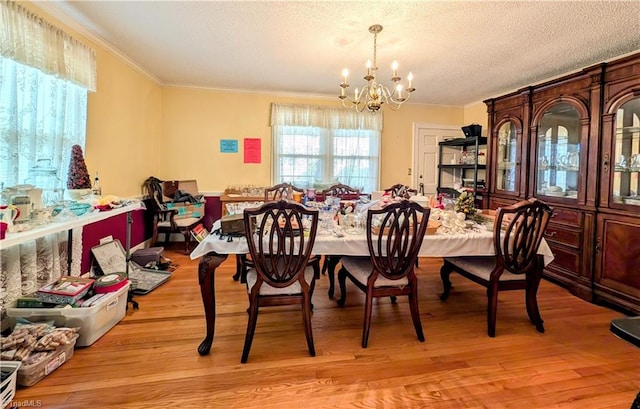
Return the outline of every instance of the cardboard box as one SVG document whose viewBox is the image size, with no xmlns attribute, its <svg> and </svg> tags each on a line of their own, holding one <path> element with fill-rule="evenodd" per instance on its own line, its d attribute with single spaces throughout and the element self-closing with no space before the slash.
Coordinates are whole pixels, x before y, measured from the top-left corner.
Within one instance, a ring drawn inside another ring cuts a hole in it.
<svg viewBox="0 0 640 409">
<path fill-rule="evenodd" d="M 198 219 L 204 217 L 205 207 L 205 203 L 203 202 L 194 203 L 180 202 L 166 202 L 165 205 L 168 210 L 175 210 L 176 212 L 174 219 L 192 218 L 196 218 Z"/>
<path fill-rule="evenodd" d="M 221 228 L 222 234 L 228 235 L 229 234 L 245 234 L 244 219 L 244 214 L 236 214 L 234 215 L 229 215 L 221 217 Z"/>
</svg>

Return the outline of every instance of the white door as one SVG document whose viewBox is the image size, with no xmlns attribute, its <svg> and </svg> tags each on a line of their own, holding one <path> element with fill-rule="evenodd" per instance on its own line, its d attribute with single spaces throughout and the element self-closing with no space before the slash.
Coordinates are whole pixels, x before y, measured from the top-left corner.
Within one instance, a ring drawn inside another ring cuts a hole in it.
<svg viewBox="0 0 640 409">
<path fill-rule="evenodd" d="M 414 124 L 414 158 L 413 169 L 415 170 L 413 184 L 419 191 L 422 182 L 424 187 L 424 194 L 428 196 L 436 194 L 438 178 L 438 165 L 439 161 L 438 154 L 438 143 L 444 139 L 464 137 L 460 127 L 447 126 L 427 124 Z"/>
</svg>

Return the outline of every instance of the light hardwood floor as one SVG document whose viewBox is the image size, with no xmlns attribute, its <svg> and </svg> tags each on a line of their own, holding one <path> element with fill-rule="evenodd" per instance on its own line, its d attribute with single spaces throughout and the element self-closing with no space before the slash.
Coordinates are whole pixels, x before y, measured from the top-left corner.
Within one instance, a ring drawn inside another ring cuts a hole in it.
<svg viewBox="0 0 640 409">
<path fill-rule="evenodd" d="M 293 307 L 262 308 L 248 364 L 239 364 L 246 330 L 248 301 L 244 286 L 230 279 L 236 264 L 232 256 L 221 266 L 216 277 L 217 309 L 216 335 L 210 355 L 199 356 L 196 349 L 204 337 L 205 323 L 197 279 L 197 261 L 190 261 L 177 247 L 164 253 L 180 265 L 169 282 L 148 295 L 136 297 L 141 309 L 129 312 L 121 322 L 90 347 L 76 349 L 73 358 L 36 385 L 18 389 L 15 401 L 38 404 L 43 408 L 376 408 L 561 408 L 628 409 L 640 388 L 640 349 L 614 336 L 609 330 L 610 320 L 623 314 L 580 300 L 558 286 L 543 280 L 539 293 L 539 302 L 547 333 L 541 334 L 528 322 L 522 291 L 500 293 L 496 338 L 486 336 L 486 299 L 484 289 L 453 274 L 454 289 L 447 303 L 440 302 L 439 259 L 421 259 L 418 271 L 420 311 L 427 342 L 420 343 L 415 335 L 406 298 L 393 305 L 386 299 L 375 303 L 368 349 L 360 348 L 364 296 L 349 281 L 346 306 L 342 309 L 327 297 L 328 282 L 326 276 L 319 280 L 314 297 L 313 328 L 317 357 L 308 356 L 300 310 Z"/>
</svg>

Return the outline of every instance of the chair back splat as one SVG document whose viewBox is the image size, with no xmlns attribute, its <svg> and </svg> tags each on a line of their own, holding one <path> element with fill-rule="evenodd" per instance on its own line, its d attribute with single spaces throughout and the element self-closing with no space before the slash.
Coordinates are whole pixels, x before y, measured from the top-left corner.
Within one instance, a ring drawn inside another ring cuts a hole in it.
<svg viewBox="0 0 640 409">
<path fill-rule="evenodd" d="M 543 258 L 538 252 L 543 236 L 551 217 L 553 210 L 545 203 L 537 199 L 522 200 L 515 204 L 497 209 L 493 232 L 495 256 L 445 257 L 440 273 L 444 291 L 439 298 L 443 301 L 448 299 L 452 286 L 450 275 L 454 272 L 487 288 L 487 334 L 494 338 L 495 334 L 498 300 L 498 292 L 509 290 L 525 290 L 526 309 L 530 320 L 539 332 L 545 332 L 537 301 L 537 293 L 544 266 Z"/>
<path fill-rule="evenodd" d="M 325 198 L 325 199 L 329 196 L 337 197 L 343 200 L 349 200 L 358 199 L 361 193 L 360 189 L 353 188 L 347 185 L 339 183 L 331 186 L 327 189 L 321 190 L 321 196 Z"/>
<path fill-rule="evenodd" d="M 397 205 L 389 205 L 379 209 L 370 209 L 367 216 L 367 231 L 372 233 L 367 235 L 367 239 L 371 258 L 374 269 L 374 274 L 378 273 L 391 280 L 403 277 L 412 272 L 428 223 L 421 223 L 424 217 L 428 220 L 430 209 L 423 209 L 420 205 L 406 201 L 402 201 Z"/>
<path fill-rule="evenodd" d="M 319 195 L 320 199 L 318 200 L 326 200 L 329 196 L 343 200 L 358 200 L 362 192 L 360 190 L 341 183 L 332 185 L 328 188 L 321 191 Z M 342 256 L 340 255 L 326 255 L 322 267 L 322 274 L 328 273 L 329 281 L 329 289 L 328 294 L 329 298 L 333 298 L 334 294 L 334 272 L 336 267 Z"/>
<path fill-rule="evenodd" d="M 494 227 L 494 245 L 498 265 L 514 274 L 524 274 L 534 268 L 537 257 L 537 252 L 547 225 L 550 219 L 552 211 L 547 205 L 540 201 L 525 201 L 510 207 L 497 209 Z"/>
<path fill-rule="evenodd" d="M 337 304 L 344 306 L 346 299 L 346 277 L 350 279 L 356 287 L 365 293 L 365 309 L 362 339 L 362 347 L 367 348 L 372 316 L 373 298 L 390 297 L 393 304 L 398 296 L 407 296 L 415 331 L 419 341 L 425 341 L 419 314 L 417 289 L 418 285 L 415 270 L 415 264 L 426 230 L 431 210 L 408 200 L 392 202 L 382 207 L 368 209 L 367 218 L 367 240 L 369 251 L 369 257 L 342 257 L 342 266 L 337 276 L 342 294 Z"/>
<path fill-rule="evenodd" d="M 293 193 L 296 192 L 300 193 L 301 195 L 304 193 L 304 189 L 295 186 L 289 183 L 281 183 L 264 189 L 264 202 L 273 201 L 283 200 L 289 199 L 289 200 L 293 199 Z"/>
<path fill-rule="evenodd" d="M 311 356 L 315 356 L 311 322 L 311 300 L 315 283 L 320 274 L 320 257 L 310 257 L 317 233 L 318 213 L 317 209 L 308 209 L 301 205 L 291 201 L 281 200 L 266 203 L 258 208 L 244 210 L 244 222 L 250 258 L 244 262 L 249 268 L 246 274 L 246 282 L 249 299 L 249 315 L 245 340 L 241 362 L 246 364 L 254 335 L 259 307 L 267 306 L 297 304 L 302 306 L 303 320 L 308 349 Z"/>
<path fill-rule="evenodd" d="M 413 195 L 417 195 L 417 189 L 412 189 L 408 186 L 403 184 L 395 184 L 384 190 L 385 192 L 389 193 L 392 198 L 399 196 L 404 198 L 408 198 Z"/>
</svg>

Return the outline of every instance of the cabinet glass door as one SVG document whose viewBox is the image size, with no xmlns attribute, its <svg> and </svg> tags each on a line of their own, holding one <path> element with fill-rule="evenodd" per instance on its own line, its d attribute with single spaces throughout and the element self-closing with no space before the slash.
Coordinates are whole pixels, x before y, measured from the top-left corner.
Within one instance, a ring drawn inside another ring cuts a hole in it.
<svg viewBox="0 0 640 409">
<path fill-rule="evenodd" d="M 581 139 L 581 120 L 578 110 L 572 105 L 565 103 L 556 103 L 544 113 L 538 126 L 537 145 L 537 161 L 536 194 L 545 196 L 578 199 L 579 179 Z"/>
<path fill-rule="evenodd" d="M 615 160 L 613 178 L 613 199 L 615 203 L 640 206 L 640 182 L 639 178 L 640 170 L 640 98 L 634 98 L 621 106 L 618 110 L 615 117 L 614 150 L 613 160 Z"/>
<path fill-rule="evenodd" d="M 516 128 L 513 122 L 506 122 L 498 129 L 498 149 L 496 167 L 496 191 L 516 192 L 516 188 L 518 177 L 517 158 L 518 146 L 517 133 Z"/>
</svg>

